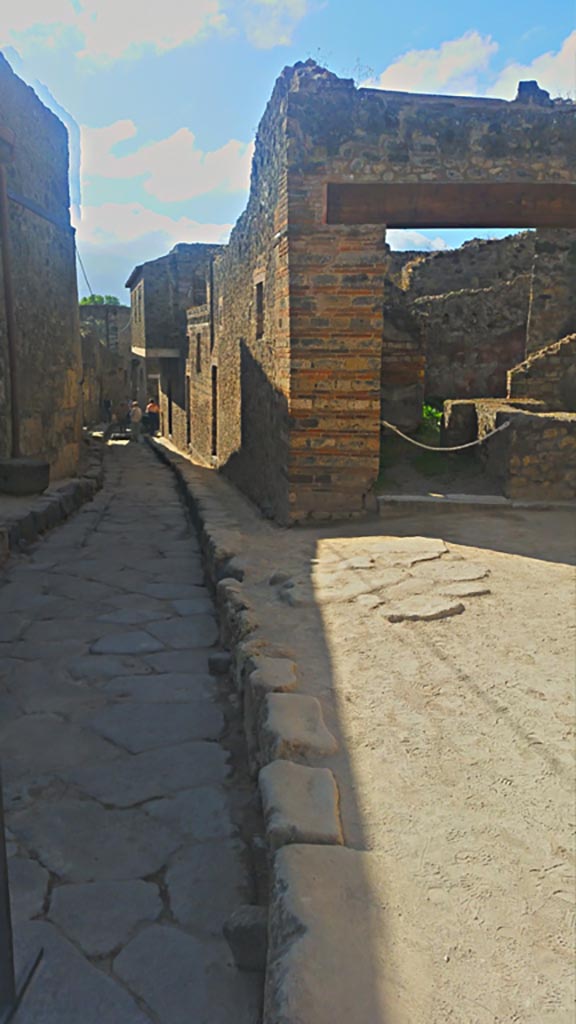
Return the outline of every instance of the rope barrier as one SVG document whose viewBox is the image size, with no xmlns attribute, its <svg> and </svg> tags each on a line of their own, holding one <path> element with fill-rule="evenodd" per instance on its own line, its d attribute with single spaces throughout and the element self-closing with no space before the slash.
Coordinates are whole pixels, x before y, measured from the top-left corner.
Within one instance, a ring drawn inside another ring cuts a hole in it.
<svg viewBox="0 0 576 1024">
<path fill-rule="evenodd" d="M 406 435 L 395 426 L 384 420 L 381 420 L 381 424 L 393 431 L 405 440 L 418 447 L 430 451 L 444 453 L 455 452 L 470 448 L 484 443 L 487 439 L 504 430 L 510 426 L 510 422 L 507 421 L 485 435 L 481 438 L 475 440 L 461 445 L 448 447 L 437 447 L 424 444 Z"/>
</svg>

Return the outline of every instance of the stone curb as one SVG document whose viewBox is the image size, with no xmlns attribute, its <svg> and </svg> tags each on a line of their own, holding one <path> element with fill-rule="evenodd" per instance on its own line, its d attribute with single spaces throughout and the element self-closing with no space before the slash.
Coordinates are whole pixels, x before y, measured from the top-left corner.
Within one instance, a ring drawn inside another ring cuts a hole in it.
<svg viewBox="0 0 576 1024">
<path fill-rule="evenodd" d="M 311 768 L 296 764 L 290 761 L 276 760 L 262 769 L 259 774 L 259 786 L 265 819 L 267 840 L 272 851 L 291 843 L 342 845 L 343 840 L 339 809 L 339 793 L 333 773 L 327 768 Z"/>
<path fill-rule="evenodd" d="M 269 914 L 264 1024 L 312 1024 L 345 1019 L 354 1024 L 361 1019 L 354 1014 L 344 1017 L 338 1016 L 338 999 L 326 1001 L 326 991 L 333 987 L 334 971 L 341 978 L 336 991 L 354 989 L 355 973 L 350 971 L 350 957 L 332 949 L 333 917 L 329 901 L 310 901 L 306 894 L 315 890 L 317 873 L 328 882 L 333 877 L 341 907 L 341 932 L 345 932 L 347 915 L 358 911 L 345 905 L 347 900 L 353 904 L 355 891 L 341 867 L 361 877 L 359 867 L 348 868 L 349 860 L 333 859 L 334 852 L 349 856 L 354 865 L 364 855 L 344 848 L 336 778 L 330 770 L 295 762 L 334 754 L 338 744 L 324 722 L 320 703 L 312 696 L 293 693 L 300 686 L 296 664 L 287 657 L 282 657 L 263 635 L 243 582 L 249 568 L 239 555 L 242 539 L 239 523 L 197 476 L 203 469 L 159 441 L 147 438 L 148 445 L 173 472 L 198 534 L 208 583 L 214 592 L 219 615 L 221 644 L 231 651 L 230 673 L 243 705 L 243 722 L 252 774 L 257 775 L 265 819 L 266 840 L 274 879 Z M 232 915 L 226 935 L 233 950 L 245 941 L 247 907 L 240 910 L 238 928 Z M 306 937 L 304 957 L 294 945 L 296 936 Z M 317 956 L 323 969 L 313 966 Z M 304 992 L 304 1002 L 293 994 Z M 315 869 L 326 858 L 325 868 Z M 294 907 L 304 907 L 300 916 Z M 312 862 L 305 851 L 312 851 Z"/>
<path fill-rule="evenodd" d="M 90 441 L 86 470 L 79 477 L 61 487 L 55 486 L 43 495 L 39 495 L 31 507 L 3 520 L 0 524 L 0 566 L 6 562 L 12 553 L 18 553 L 23 546 L 33 543 L 41 535 L 61 524 L 85 503 L 92 500 L 103 484 L 104 476 L 104 467 L 103 463 L 104 447 L 99 442 Z"/>
</svg>

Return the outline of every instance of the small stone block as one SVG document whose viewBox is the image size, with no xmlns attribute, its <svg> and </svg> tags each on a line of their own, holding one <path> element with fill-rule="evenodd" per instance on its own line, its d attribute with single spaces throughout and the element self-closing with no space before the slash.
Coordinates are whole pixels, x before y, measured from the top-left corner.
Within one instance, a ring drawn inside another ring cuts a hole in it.
<svg viewBox="0 0 576 1024">
<path fill-rule="evenodd" d="M 259 787 L 262 800 L 268 843 L 272 851 L 289 843 L 342 844 L 343 840 L 339 811 L 339 793 L 333 773 L 328 769 L 307 767 L 283 760 L 277 760 L 263 768 L 259 775 Z"/>
<path fill-rule="evenodd" d="M 315 697 L 281 693 L 272 693 L 265 698 L 260 734 L 260 749 L 264 764 L 279 758 L 291 759 L 295 757 L 318 757 L 332 755 L 337 749 L 337 741 L 323 721 L 322 710 L 319 702 Z"/>
<path fill-rule="evenodd" d="M 209 672 L 213 675 L 226 675 L 230 669 L 232 661 L 232 655 L 228 652 L 216 652 L 216 653 L 209 655 L 208 662 Z"/>
<path fill-rule="evenodd" d="M 266 966 L 267 946 L 267 932 L 268 912 L 266 907 L 246 905 L 240 907 L 232 913 L 223 926 L 223 932 L 230 948 L 236 965 L 240 970 L 253 971 L 264 971 Z"/>
</svg>

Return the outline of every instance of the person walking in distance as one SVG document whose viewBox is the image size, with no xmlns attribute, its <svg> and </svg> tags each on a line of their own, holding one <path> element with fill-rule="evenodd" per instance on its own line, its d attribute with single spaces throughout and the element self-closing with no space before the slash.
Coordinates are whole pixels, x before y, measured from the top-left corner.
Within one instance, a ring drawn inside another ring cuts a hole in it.
<svg viewBox="0 0 576 1024">
<path fill-rule="evenodd" d="M 160 426 L 160 408 L 156 401 L 151 397 L 146 407 L 146 412 L 149 422 L 150 433 L 153 437 L 159 430 Z"/>
<path fill-rule="evenodd" d="M 139 442 L 141 437 L 142 415 L 143 417 L 142 411 L 137 401 L 133 401 L 130 410 L 130 433 L 132 441 Z"/>
</svg>

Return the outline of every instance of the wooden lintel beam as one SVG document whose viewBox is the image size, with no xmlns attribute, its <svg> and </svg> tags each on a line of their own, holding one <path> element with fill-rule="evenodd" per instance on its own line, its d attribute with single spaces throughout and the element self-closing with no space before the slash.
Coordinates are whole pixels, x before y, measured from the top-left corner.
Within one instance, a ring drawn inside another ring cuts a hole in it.
<svg viewBox="0 0 576 1024">
<path fill-rule="evenodd" d="M 327 183 L 326 223 L 331 224 L 358 225 L 363 224 L 384 224 L 391 228 L 499 228 L 576 227 L 576 183 L 479 182 L 460 183 Z"/>
</svg>

